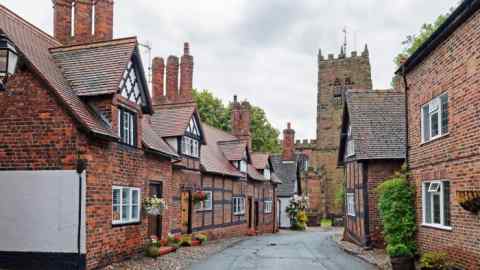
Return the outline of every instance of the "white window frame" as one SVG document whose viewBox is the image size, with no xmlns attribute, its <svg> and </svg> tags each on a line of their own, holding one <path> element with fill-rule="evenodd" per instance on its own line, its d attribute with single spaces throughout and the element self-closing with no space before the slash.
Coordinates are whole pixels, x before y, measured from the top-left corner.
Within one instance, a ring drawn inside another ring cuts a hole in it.
<svg viewBox="0 0 480 270">
<path fill-rule="evenodd" d="M 248 165 L 246 160 L 240 160 L 239 163 L 239 168 L 240 172 L 247 173 L 247 169 Z"/>
<path fill-rule="evenodd" d="M 355 207 L 355 194 L 353 193 L 347 193 L 346 196 L 347 214 L 349 216 L 355 217 L 356 216 Z"/>
<path fill-rule="evenodd" d="M 268 201 L 264 201 L 264 213 L 268 214 L 271 213 L 272 213 L 272 209 L 273 203 L 271 200 L 266 200 Z"/>
<path fill-rule="evenodd" d="M 421 106 L 420 110 L 421 120 L 421 144 L 426 143 L 432 141 L 441 137 L 445 136 L 449 132 L 443 133 L 442 119 L 443 121 L 442 108 L 442 97 L 447 96 L 448 100 L 448 93 L 444 93 L 434 98 L 427 103 Z M 438 134 L 432 137 L 432 116 L 437 113 L 438 117 L 437 120 Z M 425 110 L 428 105 L 428 117 L 429 121 L 428 140 L 427 140 L 424 127 L 425 123 Z M 447 124 L 448 127 L 448 121 Z"/>
<path fill-rule="evenodd" d="M 133 112 L 129 110 L 119 106 L 118 111 L 118 133 L 120 138 L 120 142 L 131 146 L 136 146 L 137 130 L 138 128 L 136 114 Z M 125 131 L 128 135 L 126 138 L 122 138 L 122 135 Z M 122 118 L 125 114 L 128 118 L 123 120 L 128 120 L 122 122 Z M 123 122 L 123 127 L 122 125 Z"/>
<path fill-rule="evenodd" d="M 213 192 L 211 191 L 202 191 L 206 194 L 206 198 L 205 200 L 200 202 L 196 204 L 197 211 L 211 211 L 213 208 Z"/>
<path fill-rule="evenodd" d="M 191 157 L 198 158 L 200 157 L 200 146 L 199 141 L 195 139 L 188 136 L 182 136 L 181 141 L 181 150 L 183 154 Z"/>
<path fill-rule="evenodd" d="M 271 178 L 271 173 L 269 168 L 265 168 L 263 171 L 263 175 L 265 179 L 266 178 L 268 180 L 272 179 Z"/>
<path fill-rule="evenodd" d="M 112 186 L 112 225 L 121 225 L 126 224 L 139 223 L 141 219 L 141 189 L 139 188 L 132 187 L 116 186 Z M 120 192 L 119 204 L 114 205 L 113 196 L 116 189 Z M 119 219 L 114 221 L 113 217 L 113 209 L 115 206 L 119 207 Z M 129 207 L 129 217 L 123 220 L 123 206 Z M 124 204 L 123 197 L 123 191 L 126 190 L 129 194 L 129 200 Z M 133 193 L 136 191 L 138 195 L 138 199 L 136 204 L 133 204 Z M 133 210 L 136 205 L 137 209 L 137 218 L 134 218 L 134 212 Z"/>
<path fill-rule="evenodd" d="M 232 197 L 232 211 L 234 215 L 244 215 L 245 213 L 245 197 Z"/>
<path fill-rule="evenodd" d="M 437 180 L 433 181 L 426 181 L 422 182 L 422 226 L 431 227 L 447 230 L 452 230 L 451 226 L 444 225 L 445 223 L 445 203 L 444 199 L 445 194 L 444 189 L 444 184 L 448 180 Z M 434 209 L 433 194 L 430 200 L 430 211 L 431 211 L 430 215 L 431 223 L 427 223 L 426 201 L 426 193 L 432 193 L 440 196 L 440 223 L 434 223 Z M 432 184 L 433 184 L 439 188 L 431 188 Z M 429 188 L 430 189 L 426 190 L 426 185 L 430 184 Z"/>
</svg>

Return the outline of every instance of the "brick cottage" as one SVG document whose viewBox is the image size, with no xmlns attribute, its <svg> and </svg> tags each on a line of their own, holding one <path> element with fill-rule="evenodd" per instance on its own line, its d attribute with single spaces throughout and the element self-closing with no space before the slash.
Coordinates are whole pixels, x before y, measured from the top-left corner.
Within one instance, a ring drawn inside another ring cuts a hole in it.
<svg viewBox="0 0 480 270">
<path fill-rule="evenodd" d="M 480 218 L 478 214 L 478 203 L 480 199 L 480 182 L 478 178 L 480 171 L 480 154 L 479 149 L 480 135 L 480 122 L 478 121 L 480 97 L 478 78 L 480 74 L 479 64 L 480 30 L 480 0 L 465 0 L 460 5 L 439 28 L 399 69 L 398 74 L 402 75 L 406 86 L 408 125 L 408 162 L 411 173 L 410 181 L 416 188 L 416 201 L 418 228 L 417 237 L 418 246 L 421 252 L 430 251 L 446 251 L 451 260 L 467 269 L 480 269 Z M 476 202 L 477 208 L 470 206 Z"/>
<path fill-rule="evenodd" d="M 357 244 L 367 247 L 383 247 L 382 227 L 378 211 L 378 196 L 375 190 L 383 181 L 392 176 L 395 172 L 399 171 L 405 159 L 405 104 L 404 93 L 391 90 L 349 90 L 345 95 L 345 101 L 341 131 L 338 164 L 344 168 L 346 199 L 345 228 L 344 238 Z"/>
<path fill-rule="evenodd" d="M 47 269 L 95 269 L 129 257 L 140 252 L 151 234 L 164 239 L 169 232 L 177 233 L 206 232 L 213 238 L 242 234 L 251 228 L 259 232 L 276 232 L 276 186 L 281 183 L 274 174 L 269 155 L 251 152 L 249 103 L 233 101 L 233 135 L 202 124 L 192 98 L 193 59 L 186 44 L 180 64 L 177 57 L 167 59 L 166 93 L 163 93 L 164 64 L 160 58 L 154 61 L 153 87 L 154 99 L 150 97 L 136 38 L 113 39 L 113 1 L 59 1 L 54 1 L 54 37 L 49 36 L 0 4 L 0 33 L 14 45 L 19 57 L 17 68 L 0 93 L 0 232 L 0 267 Z M 169 207 L 162 216 L 147 216 L 142 210 L 142 199 L 155 195 L 165 198 Z M 207 192 L 207 200 L 194 205 L 192 197 L 197 190 Z"/>
</svg>

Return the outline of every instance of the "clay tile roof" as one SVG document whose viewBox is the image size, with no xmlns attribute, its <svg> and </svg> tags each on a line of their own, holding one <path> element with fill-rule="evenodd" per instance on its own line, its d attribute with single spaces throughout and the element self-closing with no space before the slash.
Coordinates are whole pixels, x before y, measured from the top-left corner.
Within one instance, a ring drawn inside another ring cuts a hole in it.
<svg viewBox="0 0 480 270">
<path fill-rule="evenodd" d="M 164 140 L 157 135 L 153 130 L 147 118 L 145 116 L 142 120 L 142 132 L 143 138 L 142 136 L 143 143 L 147 148 L 156 152 L 158 152 L 170 157 L 177 157 L 177 155 Z"/>
<path fill-rule="evenodd" d="M 354 159 L 401 159 L 405 158 L 406 151 L 405 147 L 406 143 L 405 133 L 406 129 L 405 118 L 405 102 L 404 93 L 398 92 L 391 90 L 383 91 L 372 90 L 368 91 L 348 91 L 346 95 L 346 104 L 352 129 L 352 135 L 355 145 L 355 154 Z"/>
<path fill-rule="evenodd" d="M 260 174 L 256 168 L 250 164 L 248 164 L 247 169 L 248 174 L 249 178 L 254 179 L 252 180 L 263 181 L 269 181 L 269 180 L 265 178 L 262 174 Z"/>
<path fill-rule="evenodd" d="M 205 124 L 203 124 L 204 134 L 206 141 L 206 145 L 201 147 L 201 163 L 203 170 L 207 171 L 207 172 L 238 177 L 246 177 L 238 169 L 234 167 L 231 163 L 225 156 L 218 144 L 218 142 L 225 141 L 233 141 L 238 139 L 230 134 Z"/>
<path fill-rule="evenodd" d="M 113 138 L 117 138 L 116 134 L 96 116 L 94 112 L 88 109 L 86 105 L 80 99 L 70 87 L 67 81 L 64 77 L 61 71 L 57 66 L 49 50 L 51 48 L 62 45 L 52 37 L 21 18 L 7 8 L 0 4 L 0 28 L 12 41 L 16 45 L 19 52 L 23 55 L 40 78 L 44 80 L 53 93 L 78 122 L 89 130 L 96 134 Z"/>
<path fill-rule="evenodd" d="M 163 138 L 170 137 L 175 137 L 184 135 L 191 118 L 196 110 L 194 105 L 188 105 L 190 106 L 178 107 L 165 107 L 155 108 L 155 112 L 152 116 L 151 120 L 153 129 L 159 136 Z"/>
<path fill-rule="evenodd" d="M 233 141 L 222 141 L 218 142 L 219 147 L 225 156 L 229 161 L 237 161 L 242 160 L 246 151 L 247 146 L 246 142 L 241 142 L 241 141 L 237 139 Z"/>
<path fill-rule="evenodd" d="M 119 89 L 119 84 L 123 74 L 128 65 L 137 46 L 137 38 L 125 38 L 109 41 L 55 48 L 50 50 L 59 67 L 63 70 L 64 75 L 77 95 L 81 96 L 85 96 L 116 93 Z"/>
<path fill-rule="evenodd" d="M 252 165 L 257 169 L 260 170 L 264 169 L 268 166 L 269 160 L 269 154 L 265 153 L 254 152 L 256 153 L 252 153 L 251 157 L 252 161 Z"/>
</svg>

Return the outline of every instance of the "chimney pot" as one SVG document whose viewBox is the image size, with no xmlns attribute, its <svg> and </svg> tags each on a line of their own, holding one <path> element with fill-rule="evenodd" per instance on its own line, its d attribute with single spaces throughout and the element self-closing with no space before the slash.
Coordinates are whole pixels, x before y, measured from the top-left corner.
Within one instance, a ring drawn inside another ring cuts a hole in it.
<svg viewBox="0 0 480 270">
<path fill-rule="evenodd" d="M 189 55 L 189 44 L 190 43 L 186 42 L 184 44 L 184 55 Z"/>
</svg>

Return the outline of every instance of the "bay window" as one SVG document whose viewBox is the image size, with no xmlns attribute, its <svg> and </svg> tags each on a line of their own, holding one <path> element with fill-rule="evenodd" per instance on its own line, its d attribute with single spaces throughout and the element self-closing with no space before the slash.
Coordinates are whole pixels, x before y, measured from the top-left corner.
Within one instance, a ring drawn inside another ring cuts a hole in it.
<svg viewBox="0 0 480 270">
<path fill-rule="evenodd" d="M 116 225 L 119 224 L 124 224 L 135 223 L 140 222 L 140 209 L 141 205 L 140 190 L 139 188 L 126 187 L 122 187 L 114 186 L 112 189 L 112 224 Z"/>
</svg>

